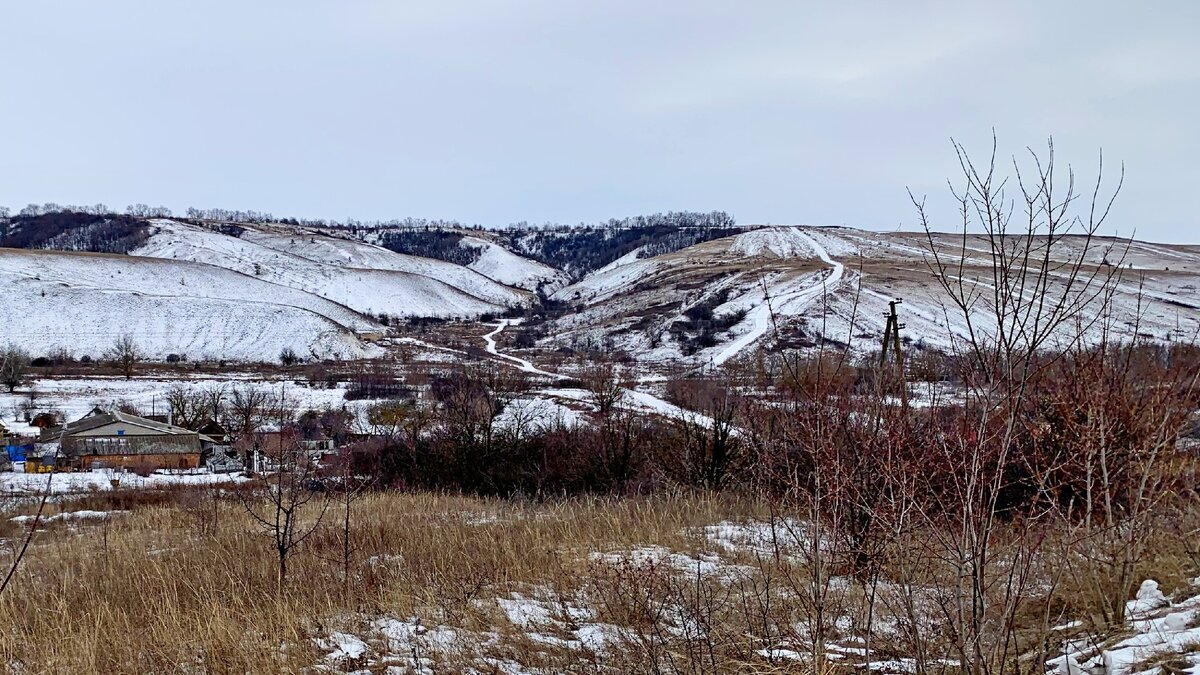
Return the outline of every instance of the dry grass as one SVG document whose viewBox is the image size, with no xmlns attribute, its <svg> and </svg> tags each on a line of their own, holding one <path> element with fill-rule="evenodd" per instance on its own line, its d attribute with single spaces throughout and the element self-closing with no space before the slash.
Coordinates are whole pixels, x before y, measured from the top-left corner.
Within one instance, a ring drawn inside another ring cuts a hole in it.
<svg viewBox="0 0 1200 675">
<path fill-rule="evenodd" d="M 699 545 L 684 530 L 734 516 L 754 516 L 753 505 L 713 498 L 577 501 L 549 506 L 425 494 L 373 494 L 356 503 L 352 537 L 356 548 L 353 579 L 344 584 L 335 558 L 340 544 L 331 517 L 296 559 L 285 594 L 275 593 L 275 563 L 268 543 L 236 501 L 192 494 L 176 502 L 146 506 L 102 524 L 54 525 L 38 536 L 16 579 L 0 601 L 0 660 L 38 673 L 293 672 L 321 660 L 311 641 L 334 625 L 362 616 L 421 617 L 426 624 L 479 628 L 500 624 L 493 604 L 479 602 L 523 588 L 546 587 L 570 596 L 578 590 L 591 552 L 657 544 L 686 551 Z"/>
<path fill-rule="evenodd" d="M 434 672 L 498 672 L 517 663 L 527 672 L 655 673 L 660 672 L 813 672 L 813 666 L 761 650 L 780 647 L 803 652 L 811 642 L 813 576 L 803 556 L 724 551 L 704 538 L 702 527 L 724 521 L 763 520 L 771 515 L 767 504 L 728 495 L 641 499 L 581 499 L 546 505 L 433 494 L 376 493 L 355 502 L 352 537 L 355 548 L 351 579 L 341 578 L 340 537 L 332 512 L 294 560 L 285 593 L 277 593 L 271 545 L 237 501 L 216 490 L 182 490 L 172 500 L 121 498 L 133 510 L 105 521 L 58 521 L 39 534 L 14 583 L 0 599 L 0 662 L 21 673 L 255 673 L 312 672 L 316 663 L 365 672 L 411 672 L 418 661 Z M 376 640 L 371 662 L 326 662 L 330 648 L 318 642 L 337 630 L 366 637 L 371 621 L 385 617 L 408 623 L 416 616 L 426 628 L 451 627 L 468 646 L 443 653 L 391 653 Z M 865 606 L 861 587 L 847 579 L 827 581 L 826 613 L 842 618 L 825 636 L 831 643 L 862 632 Z M 1165 528 L 1150 543 L 1145 571 L 1166 570 L 1168 591 L 1195 573 L 1188 553 Z M 886 613 L 897 586 L 880 591 L 872 659 L 904 657 L 909 646 Z M 496 599 L 539 599 L 554 620 L 535 629 L 512 622 Z M 1056 614 L 1087 618 L 1089 589 L 1066 578 L 1051 598 Z M 669 561 L 631 558 L 627 552 L 654 545 L 686 557 L 684 561 L 718 560 L 724 572 L 696 574 Z M 583 623 L 620 628 L 605 650 L 570 643 Z M 918 569 L 921 588 L 930 589 L 942 575 L 925 557 Z M 1029 640 L 1043 639 L 1030 612 Z M 95 496 L 68 508 L 103 506 Z M 819 670 L 850 670 L 827 661 Z"/>
</svg>

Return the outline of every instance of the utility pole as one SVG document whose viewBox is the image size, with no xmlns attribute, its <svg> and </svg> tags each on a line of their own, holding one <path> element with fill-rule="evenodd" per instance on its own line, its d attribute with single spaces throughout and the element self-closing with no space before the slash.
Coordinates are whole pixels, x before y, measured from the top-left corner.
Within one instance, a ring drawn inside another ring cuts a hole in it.
<svg viewBox="0 0 1200 675">
<path fill-rule="evenodd" d="M 890 346 L 894 353 L 896 374 L 899 382 L 902 405 L 907 409 L 908 405 L 902 348 L 899 331 L 905 325 L 899 323 L 897 313 L 896 306 L 903 303 L 901 299 L 889 301 L 889 311 L 885 313 L 886 323 L 883 335 L 880 364 L 881 372 L 886 365 L 889 347 Z"/>
</svg>

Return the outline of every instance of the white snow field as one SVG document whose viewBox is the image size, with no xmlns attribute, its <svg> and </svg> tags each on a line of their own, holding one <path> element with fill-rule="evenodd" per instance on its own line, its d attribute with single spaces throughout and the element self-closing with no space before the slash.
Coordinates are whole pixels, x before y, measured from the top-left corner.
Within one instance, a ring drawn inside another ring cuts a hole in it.
<svg viewBox="0 0 1200 675">
<path fill-rule="evenodd" d="M 382 247 L 352 239 L 321 233 L 277 226 L 255 226 L 246 230 L 240 237 L 272 249 L 296 255 L 313 261 L 350 268 L 401 272 L 424 276 L 444 283 L 466 294 L 500 307 L 524 305 L 532 301 L 532 295 L 467 267 L 436 259 L 398 253 Z"/>
<path fill-rule="evenodd" d="M 257 225 L 235 237 L 202 227 L 166 220 L 152 221 L 156 232 L 133 255 L 205 262 L 277 284 L 306 291 L 368 314 L 386 314 L 396 316 L 471 317 L 530 302 L 529 293 L 504 286 L 474 271 L 452 263 L 396 253 L 373 245 L 294 230 L 277 230 Z"/>
<path fill-rule="evenodd" d="M 346 401 L 344 387 L 310 387 L 306 382 L 287 379 L 267 379 L 256 373 L 224 373 L 165 378 L 136 376 L 129 380 L 119 377 L 50 378 L 32 380 L 12 393 L 0 390 L 0 423 L 14 432 L 33 435 L 41 431 L 24 425 L 22 410 L 34 398 L 34 411 L 58 411 L 67 422 L 80 419 L 95 407 L 110 408 L 123 404 L 129 404 L 144 414 L 163 413 L 167 411 L 166 394 L 177 387 L 193 394 L 220 390 L 230 395 L 234 389 L 262 391 L 272 401 L 286 400 L 288 408 L 298 411 L 346 408 L 359 415 L 377 401 L 369 399 Z"/>
<path fill-rule="evenodd" d="M 109 470 L 95 470 L 75 472 L 45 474 L 14 472 L 0 472 L 0 493 L 8 495 L 39 495 L 48 491 L 55 495 L 82 493 L 98 490 L 163 487 L 178 485 L 207 485 L 242 482 L 247 479 L 235 474 L 218 474 L 201 471 L 168 473 L 159 472 L 143 477 L 133 473 Z M 24 524 L 31 516 L 18 516 L 12 520 Z M 94 513 L 113 513 L 109 512 L 89 512 Z"/>
<path fill-rule="evenodd" d="M 468 236 L 461 240 L 460 245 L 480 249 L 480 258 L 467 266 L 473 270 L 507 286 L 529 290 L 535 290 L 542 286 L 548 291 L 554 291 L 567 283 L 567 274 L 540 262 L 525 258 L 495 243 L 478 237 Z"/>
<path fill-rule="evenodd" d="M 187 355 L 190 359 L 272 361 L 287 347 L 304 357 L 342 359 L 369 357 L 382 351 L 355 335 L 382 331 L 372 316 L 469 318 L 535 302 L 535 294 L 524 288 L 515 288 L 462 265 L 389 251 L 380 247 L 298 227 L 267 225 L 207 227 L 166 219 L 154 219 L 150 238 L 129 256 L 26 250 L 0 250 L 0 283 L 5 288 L 0 343 L 15 342 L 37 356 L 61 348 L 79 356 L 99 357 L 118 336 L 128 332 L 150 359 L 161 359 L 170 354 Z M 561 284 L 562 273 L 491 246 L 480 261 L 494 274 L 516 282 Z"/>
<path fill-rule="evenodd" d="M 637 257 L 637 251 L 633 251 L 613 262 L 587 275 L 581 280 L 554 293 L 552 299 L 564 301 L 578 301 L 590 304 L 605 301 L 630 291 L 634 286 L 645 282 L 658 272 L 670 268 L 671 264 L 664 256 L 642 259 Z"/>
<path fill-rule="evenodd" d="M 275 360 L 283 347 L 318 358 L 359 358 L 377 353 L 378 349 L 359 340 L 354 333 L 379 329 L 376 323 L 344 306 L 306 292 L 207 264 L 130 256 L 29 250 L 0 249 L 0 287 L 3 291 L 0 343 L 14 342 L 37 356 L 61 347 L 76 356 L 100 357 L 113 343 L 116 337 L 128 333 L 149 357 L 160 359 L 171 353 L 185 354 L 192 359 Z"/>
</svg>

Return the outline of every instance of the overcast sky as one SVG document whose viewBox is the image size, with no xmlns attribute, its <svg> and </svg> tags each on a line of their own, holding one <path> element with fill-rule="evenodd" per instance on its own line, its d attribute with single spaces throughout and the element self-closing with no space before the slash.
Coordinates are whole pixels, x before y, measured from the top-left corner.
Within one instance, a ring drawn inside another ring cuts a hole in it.
<svg viewBox="0 0 1200 675">
<path fill-rule="evenodd" d="M 956 171 L 950 136 L 984 153 L 993 127 L 1008 154 L 1054 135 L 1059 156 L 1091 178 L 1101 146 L 1109 169 L 1125 163 L 1127 180 L 1112 219 L 1113 229 L 1152 240 L 1200 243 L 1200 222 L 1191 196 L 1200 185 L 1200 2 L 866 2 L 582 0 L 268 1 L 0 0 L 0 203 L 18 208 L 29 202 L 152 204 L 265 210 L 280 215 L 367 219 L 415 216 L 499 225 L 518 220 L 574 222 L 666 210 L 728 210 L 742 223 L 840 224 L 886 230 L 916 226 L 905 187 L 936 197 L 941 225 L 953 227 L 944 180 Z"/>
</svg>

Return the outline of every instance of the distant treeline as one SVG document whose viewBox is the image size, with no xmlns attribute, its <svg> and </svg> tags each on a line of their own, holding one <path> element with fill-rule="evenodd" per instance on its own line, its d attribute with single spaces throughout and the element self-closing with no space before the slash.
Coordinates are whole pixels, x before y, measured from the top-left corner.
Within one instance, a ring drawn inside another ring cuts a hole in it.
<svg viewBox="0 0 1200 675">
<path fill-rule="evenodd" d="M 478 260 L 483 250 L 462 244 L 462 230 L 484 230 L 481 225 L 467 225 L 457 221 L 408 218 L 383 221 L 335 220 L 278 217 L 268 212 L 189 207 L 182 216 L 175 216 L 169 208 L 139 203 L 127 206 L 122 214 L 103 204 L 79 206 L 50 203 L 28 205 L 13 216 L 8 208 L 0 206 L 0 246 L 125 253 L 143 243 L 148 233 L 145 219 L 173 217 L 203 223 L 277 223 L 344 230 L 354 238 L 375 243 L 391 250 L 466 265 Z M 699 212 L 675 211 L 574 225 L 550 223 L 535 225 L 522 221 L 497 230 L 515 251 L 564 271 L 575 280 L 636 250 L 638 257 L 651 257 L 736 233 L 734 217 L 723 211 Z"/>
<path fill-rule="evenodd" d="M 148 236 L 148 225 L 144 219 L 126 215 L 104 214 L 64 211 L 35 215 L 21 215 L 0 220 L 0 247 L 112 253 L 127 253 L 144 243 Z"/>
<path fill-rule="evenodd" d="M 469 265 L 479 259 L 482 254 L 482 248 L 475 246 L 461 246 L 462 234 L 450 230 L 434 229 L 420 230 L 386 230 L 379 233 L 374 239 L 374 243 L 395 252 L 438 259 L 462 265 Z"/>
<path fill-rule="evenodd" d="M 650 257 L 679 250 L 695 244 L 737 233 L 733 217 L 722 211 L 706 212 L 669 212 L 615 219 L 593 224 L 531 226 L 527 223 L 520 223 L 498 230 L 512 250 L 566 272 L 575 280 L 636 250 L 638 257 Z M 390 224 L 355 225 L 346 228 L 355 236 L 398 252 L 430 257 L 465 265 L 477 260 L 482 251 L 474 247 L 461 245 L 462 229 L 473 229 L 452 221 L 431 221 L 407 219 Z"/>
<path fill-rule="evenodd" d="M 610 220 L 600 224 L 535 230 L 512 228 L 505 233 L 510 246 L 528 256 L 566 272 L 575 280 L 636 250 L 639 258 L 650 257 L 679 250 L 703 242 L 737 233 L 733 217 L 722 211 L 706 212 L 672 212 Z"/>
</svg>

